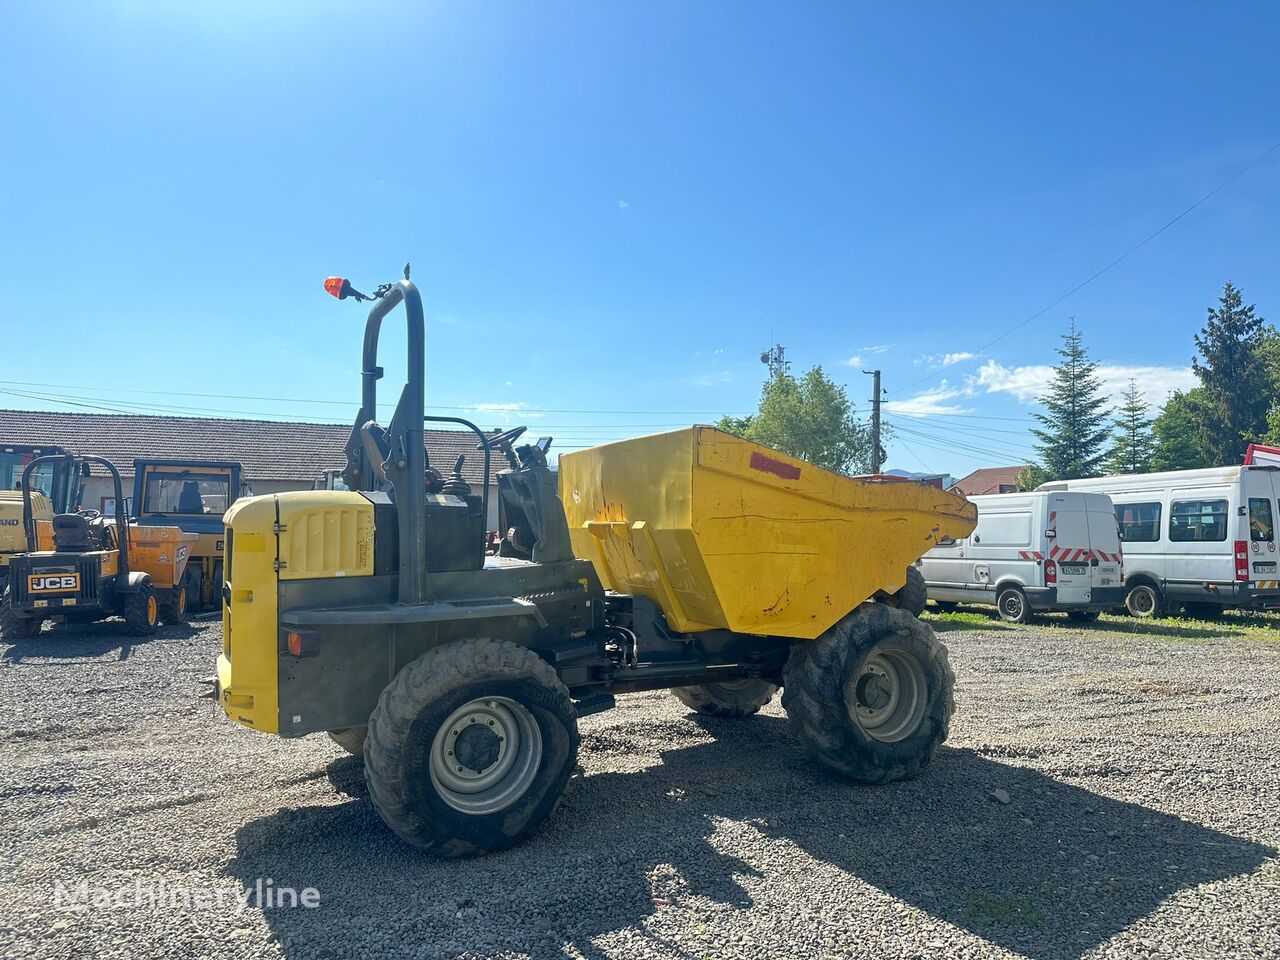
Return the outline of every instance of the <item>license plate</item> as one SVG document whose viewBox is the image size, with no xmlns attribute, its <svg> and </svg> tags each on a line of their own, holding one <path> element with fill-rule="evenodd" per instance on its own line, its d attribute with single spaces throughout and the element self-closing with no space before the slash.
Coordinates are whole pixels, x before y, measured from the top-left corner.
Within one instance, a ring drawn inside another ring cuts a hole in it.
<svg viewBox="0 0 1280 960">
<path fill-rule="evenodd" d="M 1275 573 L 1277 568 L 1275 562 L 1255 562 L 1253 565 L 1253 571 L 1260 573 Z"/>
<path fill-rule="evenodd" d="M 1077 576 L 1086 575 L 1088 571 L 1088 566 L 1084 564 L 1061 564 L 1061 573 L 1066 576 Z"/>
<path fill-rule="evenodd" d="M 28 576 L 28 590 L 32 593 L 44 594 L 70 592 L 77 592 L 80 587 L 79 573 L 58 573 L 56 574 L 33 574 Z"/>
</svg>

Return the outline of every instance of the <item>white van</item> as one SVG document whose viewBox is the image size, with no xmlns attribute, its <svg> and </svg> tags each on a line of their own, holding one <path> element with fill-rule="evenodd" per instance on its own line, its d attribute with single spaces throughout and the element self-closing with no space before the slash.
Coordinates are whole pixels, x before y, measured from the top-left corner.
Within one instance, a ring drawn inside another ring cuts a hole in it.
<svg viewBox="0 0 1280 960">
<path fill-rule="evenodd" d="M 1040 490 L 1092 491 L 1110 495 L 1124 539 L 1127 589 L 1126 606 L 1134 616 L 1156 616 L 1183 606 L 1191 616 L 1214 616 L 1224 608 L 1280 609 L 1280 578 L 1274 521 L 1280 489 L 1280 467 L 1273 465 L 1248 465 L 1044 483 Z"/>
<path fill-rule="evenodd" d="M 1066 611 L 1074 620 L 1092 620 L 1100 611 L 1120 607 L 1124 598 L 1124 578 L 1120 542 L 1111 501 L 1104 495 L 1040 491 L 969 497 L 979 510 L 976 529 L 966 539 L 941 541 L 919 561 L 930 599 L 946 610 L 960 603 L 994 604 L 1003 620 L 1025 623 L 1033 611 Z"/>
</svg>

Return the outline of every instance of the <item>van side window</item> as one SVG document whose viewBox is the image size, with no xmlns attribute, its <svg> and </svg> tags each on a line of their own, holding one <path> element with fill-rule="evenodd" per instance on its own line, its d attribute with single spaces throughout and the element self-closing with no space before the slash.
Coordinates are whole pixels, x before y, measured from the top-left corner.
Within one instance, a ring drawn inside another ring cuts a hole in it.
<svg viewBox="0 0 1280 960">
<path fill-rule="evenodd" d="M 1124 543 L 1143 542 L 1158 542 L 1160 537 L 1161 503 L 1156 502 L 1115 504 L 1116 517 Z"/>
<path fill-rule="evenodd" d="M 1217 542 L 1227 540 L 1227 523 L 1228 505 L 1225 499 L 1176 501 L 1171 504 L 1170 527 L 1170 540 L 1174 542 Z"/>
<path fill-rule="evenodd" d="M 1265 498 L 1249 498 L 1250 539 L 1254 542 L 1274 542 L 1274 531 L 1271 504 L 1270 500 Z"/>
</svg>

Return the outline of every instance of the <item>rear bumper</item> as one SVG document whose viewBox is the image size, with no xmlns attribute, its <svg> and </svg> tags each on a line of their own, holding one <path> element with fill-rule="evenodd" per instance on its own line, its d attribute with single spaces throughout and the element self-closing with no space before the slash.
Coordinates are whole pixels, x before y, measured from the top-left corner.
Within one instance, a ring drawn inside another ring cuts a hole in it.
<svg viewBox="0 0 1280 960">
<path fill-rule="evenodd" d="M 1122 606 L 1124 602 L 1125 588 L 1121 586 L 1094 588 L 1090 591 L 1090 600 L 1084 603 L 1059 601 L 1057 587 L 1025 587 L 1024 591 L 1033 610 L 1052 610 L 1085 611 L 1089 612 L 1110 610 Z"/>
</svg>

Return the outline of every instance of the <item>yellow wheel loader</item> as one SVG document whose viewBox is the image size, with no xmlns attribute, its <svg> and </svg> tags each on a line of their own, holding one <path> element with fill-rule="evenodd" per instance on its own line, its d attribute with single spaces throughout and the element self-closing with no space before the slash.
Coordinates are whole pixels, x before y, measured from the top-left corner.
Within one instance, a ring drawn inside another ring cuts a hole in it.
<svg viewBox="0 0 1280 960">
<path fill-rule="evenodd" d="M 577 762 L 579 717 L 612 707 L 616 694 L 666 688 L 697 712 L 733 717 L 752 715 L 781 688 L 793 731 L 819 762 L 865 784 L 917 775 L 946 736 L 953 707 L 951 673 L 943 644 L 911 613 L 871 599 L 900 589 L 905 570 L 939 538 L 966 536 L 977 514 L 964 498 L 916 483 L 843 477 L 705 426 L 565 454 L 559 461 L 559 489 L 546 461 L 551 438 L 522 444 L 523 426 L 494 436 L 475 430 L 487 484 L 477 496 L 459 474 L 431 469 L 424 448 L 424 419 L 424 396 L 424 320 L 420 294 L 406 277 L 364 296 L 341 277 L 325 281 L 334 296 L 375 301 L 365 325 L 361 401 L 346 448 L 345 491 L 305 491 L 246 498 L 228 511 L 223 615 L 224 649 L 218 659 L 216 696 L 232 721 L 283 738 L 326 732 L 343 748 L 362 755 L 371 800 L 386 824 L 405 841 L 437 855 L 458 856 L 508 848 L 532 834 L 554 810 Z M 407 382 L 387 428 L 376 423 L 379 337 L 383 318 L 403 304 L 408 326 Z M 504 464 L 497 477 L 504 534 L 497 556 L 485 556 L 488 478 L 494 454 Z"/>
<path fill-rule="evenodd" d="M 120 474 L 111 462 L 99 456 L 38 457 L 27 465 L 22 475 L 23 521 L 28 551 L 11 556 L 9 580 L 0 599 L 0 636 L 8 640 L 37 636 L 46 620 L 90 622 L 113 616 L 123 616 L 131 633 L 142 635 L 153 633 L 161 622 L 185 623 L 188 599 L 184 580 L 190 548 L 196 537 L 175 527 L 135 527 L 123 513 L 124 500 Z M 81 483 L 68 510 L 45 520 L 38 518 L 31 474 L 44 463 L 57 460 L 66 464 L 76 477 L 89 477 L 92 463 L 104 466 L 113 479 L 115 500 L 120 516 L 109 519 L 95 510 L 79 510 Z"/>
</svg>

